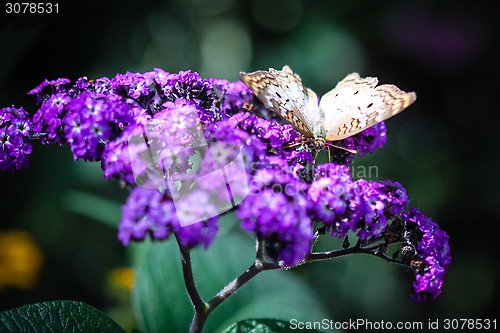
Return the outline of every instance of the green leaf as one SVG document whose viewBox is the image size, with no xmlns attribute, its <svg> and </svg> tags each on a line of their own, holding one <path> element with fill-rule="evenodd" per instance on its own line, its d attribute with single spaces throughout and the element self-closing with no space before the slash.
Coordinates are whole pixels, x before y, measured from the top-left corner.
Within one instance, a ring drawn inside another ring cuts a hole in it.
<svg viewBox="0 0 500 333">
<path fill-rule="evenodd" d="M 193 314 L 193 310 L 185 289 L 181 268 L 179 250 L 174 239 L 161 243 L 144 242 L 133 247 L 134 266 L 137 270 L 137 281 L 133 293 L 133 302 L 138 322 L 145 332 L 183 332 L 188 331 Z M 205 327 L 205 332 L 221 332 L 233 323 L 243 319 L 265 317 L 289 320 L 293 318 L 303 321 L 320 321 L 328 316 L 309 287 L 308 287 L 290 271 L 268 271 L 258 275 L 212 312 Z M 208 250 L 198 249 L 192 251 L 192 262 L 195 282 L 203 298 L 206 302 L 226 285 L 241 274 L 253 263 L 255 256 L 255 246 L 253 237 L 233 229 L 224 235 L 220 235 Z"/>
<path fill-rule="evenodd" d="M 28 305 L 5 311 L 0 313 L 0 332 L 98 332 L 125 332 L 120 326 L 102 312 L 83 302 L 67 301 L 52 301 Z"/>
<path fill-rule="evenodd" d="M 281 320 L 269 319 L 247 319 L 235 323 L 222 332 L 225 333 L 288 333 L 297 332 L 297 329 L 292 329 L 289 323 Z M 313 329 L 300 329 L 299 332 L 317 333 L 321 333 L 320 331 Z"/>
<path fill-rule="evenodd" d="M 69 211 L 74 212 L 93 219 L 111 227 L 116 229 L 121 217 L 120 204 L 114 201 L 92 194 L 79 191 L 67 191 L 63 198 L 65 208 Z M 93 209 L 89 209 L 90 206 Z"/>
</svg>

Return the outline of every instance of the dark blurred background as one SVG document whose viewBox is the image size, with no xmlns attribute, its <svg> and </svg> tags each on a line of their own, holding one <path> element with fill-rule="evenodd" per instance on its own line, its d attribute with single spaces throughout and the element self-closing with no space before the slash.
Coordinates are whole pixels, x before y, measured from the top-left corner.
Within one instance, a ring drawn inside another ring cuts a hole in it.
<svg viewBox="0 0 500 333">
<path fill-rule="evenodd" d="M 377 76 L 381 83 L 392 83 L 407 91 L 417 91 L 418 99 L 408 110 L 388 121 L 388 144 L 373 155 L 355 158 L 354 172 L 365 166 L 378 166 L 378 178 L 398 181 L 407 189 L 412 205 L 437 222 L 449 234 L 453 261 L 447 275 L 442 295 L 436 300 L 417 305 L 408 298 L 413 274 L 377 259 L 361 257 L 349 257 L 330 262 L 316 263 L 290 272 L 309 282 L 334 320 L 355 319 L 421 321 L 437 318 L 494 318 L 499 295 L 495 224 L 500 222 L 497 131 L 499 109 L 498 96 L 500 12 L 494 1 L 401 1 L 211 0 L 143 1 L 60 1 L 59 15 L 6 15 L 3 0 L 0 27 L 0 107 L 23 106 L 32 116 L 36 111 L 35 98 L 26 94 L 45 79 L 114 76 L 118 73 L 151 71 L 155 66 L 170 72 L 191 69 L 205 76 L 237 81 L 239 72 L 289 65 L 302 76 L 304 83 L 320 94 L 329 90 L 348 73 L 357 71 L 364 76 Z M 98 163 L 73 162 L 68 147 L 43 146 L 35 142 L 31 168 L 13 173 L 0 172 L 1 195 L 0 248 L 18 247 L 19 258 L 28 258 L 28 268 L 6 263 L 6 250 L 0 250 L 0 310 L 51 299 L 70 299 L 84 301 L 100 309 L 112 311 L 120 301 L 109 285 L 116 268 L 128 266 L 126 251 L 116 238 L 116 225 L 120 219 L 119 208 L 128 194 L 115 183 L 105 181 Z M 21 275 L 7 278 L 17 268 Z"/>
</svg>

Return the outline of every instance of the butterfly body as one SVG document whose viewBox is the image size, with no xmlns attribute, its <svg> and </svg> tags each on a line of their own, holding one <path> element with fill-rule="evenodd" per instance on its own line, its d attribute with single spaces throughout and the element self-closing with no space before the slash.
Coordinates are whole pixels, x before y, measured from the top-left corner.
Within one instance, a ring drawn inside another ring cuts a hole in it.
<svg viewBox="0 0 500 333">
<path fill-rule="evenodd" d="M 240 78 L 268 108 L 272 110 L 294 126 L 297 130 L 305 136 L 313 139 L 318 146 L 324 145 L 326 141 L 338 141 L 356 134 L 402 111 L 415 101 L 417 95 L 413 92 L 405 92 L 393 85 L 386 84 L 377 86 L 378 80 L 372 77 L 361 78 L 358 73 L 352 73 L 348 75 L 319 100 L 315 92 L 304 86 L 299 76 L 293 72 L 289 66 L 284 66 L 281 71 L 270 68 L 268 71 L 258 71 L 250 73 L 240 73 Z"/>
</svg>

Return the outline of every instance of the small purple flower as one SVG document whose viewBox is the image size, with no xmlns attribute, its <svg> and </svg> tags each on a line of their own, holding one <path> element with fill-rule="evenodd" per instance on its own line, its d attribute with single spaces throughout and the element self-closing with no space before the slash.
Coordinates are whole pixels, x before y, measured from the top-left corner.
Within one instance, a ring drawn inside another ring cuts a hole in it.
<svg viewBox="0 0 500 333">
<path fill-rule="evenodd" d="M 82 92 L 86 90 L 93 85 L 92 84 L 88 79 L 86 76 L 85 76 L 76 80 L 76 81 L 72 89 L 74 89 L 73 94 L 77 94 Z"/>
<path fill-rule="evenodd" d="M 138 241 L 143 240 L 149 235 L 152 240 L 165 240 L 169 238 L 172 233 L 176 235 L 182 246 L 187 248 L 191 248 L 202 245 L 206 248 L 210 245 L 217 233 L 218 227 L 215 219 L 210 219 L 206 221 L 185 226 L 180 225 L 178 217 L 174 203 L 166 191 L 164 194 L 157 190 L 153 190 L 136 187 L 132 190 L 126 203 L 122 208 L 122 219 L 119 225 L 118 239 L 126 246 L 132 241 Z"/>
<path fill-rule="evenodd" d="M 131 98 L 136 99 L 141 96 L 145 96 L 149 95 L 150 91 L 148 87 L 148 83 L 143 73 L 135 73 L 127 72 L 124 74 L 117 74 L 111 81 L 111 86 L 115 87 L 116 90 L 119 91 L 123 90 L 125 94 L 124 95 Z"/>
<path fill-rule="evenodd" d="M 198 170 L 189 174 L 187 178 L 191 178 L 195 183 L 197 188 L 208 194 L 213 205 L 223 211 L 228 209 L 223 207 L 230 207 L 239 204 L 248 193 L 248 177 L 247 170 L 245 166 L 241 147 L 231 143 L 225 142 L 215 142 L 198 151 L 203 155 L 197 168 Z"/>
<path fill-rule="evenodd" d="M 165 85 L 163 88 L 164 93 L 168 101 L 174 102 L 179 99 L 187 99 L 193 101 L 198 105 L 206 112 L 210 112 L 213 106 L 215 96 L 213 93 L 213 85 L 207 80 L 202 79 L 198 73 L 189 71 L 181 71 L 177 74 L 170 74 L 166 79 Z"/>
<path fill-rule="evenodd" d="M 197 223 L 191 224 L 186 226 L 180 227 L 176 234 L 179 240 L 179 243 L 185 248 L 193 248 L 202 245 L 206 249 L 209 247 L 215 238 L 218 232 L 219 228 L 217 223 L 218 219 L 214 217 L 207 220 Z"/>
<path fill-rule="evenodd" d="M 37 96 L 37 102 L 38 104 L 42 101 L 48 98 L 50 95 L 67 91 L 64 85 L 71 82 L 69 79 L 64 78 L 60 78 L 55 80 L 50 80 L 45 79 L 43 83 L 31 90 L 28 94 L 33 94 Z"/>
<path fill-rule="evenodd" d="M 139 128 L 140 124 L 129 126 L 119 137 L 114 140 L 107 143 L 105 146 L 102 154 L 101 165 L 105 178 L 109 180 L 114 177 L 118 178 L 123 186 L 134 184 L 135 180 L 134 174 L 131 163 L 129 150 L 135 153 L 143 152 L 148 148 L 139 144 L 134 144 L 129 142 L 129 138 L 136 129 Z M 147 169 L 148 165 L 144 163 L 141 174 Z M 133 147 L 138 146 L 139 152 Z"/>
<path fill-rule="evenodd" d="M 84 92 L 70 102 L 65 108 L 67 112 L 63 119 L 65 137 L 73 153 L 75 161 L 80 158 L 86 161 L 100 161 L 105 143 L 114 138 L 121 133 L 120 127 L 124 127 L 133 120 L 133 117 L 130 105 L 123 103 L 120 97 L 114 96 L 112 97 L 101 93 L 91 92 Z"/>
<path fill-rule="evenodd" d="M 66 107 L 73 99 L 65 93 L 57 93 L 43 101 L 41 107 L 33 117 L 33 121 L 34 125 L 33 128 L 35 132 L 41 134 L 41 138 L 42 144 L 49 144 L 56 143 L 60 145 L 66 142 L 62 128 L 62 119 L 67 114 Z"/>
<path fill-rule="evenodd" d="M 413 282 L 414 292 L 412 299 L 417 302 L 421 302 L 425 300 L 430 296 L 433 300 L 441 293 L 441 289 L 444 281 L 444 274 L 446 273 L 446 269 L 441 266 L 434 257 L 429 256 L 424 260 L 423 264 L 424 268 L 418 273 L 415 276 L 416 281 Z"/>
<path fill-rule="evenodd" d="M 384 187 L 382 184 L 375 182 L 367 181 L 363 179 L 359 179 L 354 184 L 354 191 L 359 194 L 359 198 L 356 204 L 355 210 L 362 213 L 361 220 L 357 223 L 357 227 L 360 229 L 357 235 L 362 239 L 365 239 L 371 236 L 377 237 L 384 231 L 387 224 L 387 219 L 384 214 L 385 208 L 385 202 L 386 196 L 379 190 Z"/>
<path fill-rule="evenodd" d="M 203 244 L 206 249 L 215 237 L 218 231 L 217 220 L 217 209 L 212 200 L 213 198 L 206 191 L 200 190 L 194 190 L 179 200 L 175 200 L 175 206 L 177 213 L 177 217 L 179 224 L 176 234 L 180 243 L 184 247 L 191 248 Z"/>
<path fill-rule="evenodd" d="M 30 139 L 32 124 L 27 113 L 22 107 L 18 109 L 13 106 L 11 107 L 7 107 L 0 110 L 0 170 L 8 170 L 10 171 L 22 169 L 28 167 L 30 163 L 28 156 L 32 151 L 32 147 Z"/>
<path fill-rule="evenodd" d="M 239 112 L 243 111 L 243 107 L 250 104 L 253 99 L 254 95 L 253 93 L 242 81 L 230 82 L 226 80 L 214 79 L 209 79 L 210 82 L 215 88 L 218 92 L 216 99 L 216 103 L 218 106 L 221 112 L 231 115 L 235 114 Z"/>
<path fill-rule="evenodd" d="M 346 166 L 333 163 L 326 163 L 320 165 L 315 168 L 315 179 L 319 179 L 324 177 L 331 178 L 339 178 L 343 182 L 351 182 L 352 178 L 348 167 Z"/>
<path fill-rule="evenodd" d="M 283 261 L 286 266 L 293 266 L 300 262 L 311 250 L 313 235 L 312 221 L 308 214 L 310 202 L 304 192 L 308 185 L 290 174 L 278 169 L 261 169 L 255 174 L 250 193 L 239 207 L 236 213 L 237 217 L 241 219 L 241 227 L 246 230 L 255 234 L 258 238 L 262 238 L 265 243 L 266 254 L 275 261 Z"/>
<path fill-rule="evenodd" d="M 158 191 L 135 188 L 130 193 L 126 203 L 122 208 L 122 218 L 119 225 L 118 239 L 125 245 L 129 244 L 131 240 L 144 240 L 149 232 L 155 232 L 156 227 L 161 230 L 159 232 L 166 240 L 170 235 L 170 229 L 167 229 L 165 224 L 163 225 L 159 223 L 158 227 L 156 226 L 157 222 L 157 212 L 161 211 L 165 216 L 160 221 L 169 222 L 175 218 L 175 214 L 171 213 L 173 209 L 173 202 L 164 200 L 164 195 Z M 162 201 L 166 201 L 166 203 L 162 205 Z"/>
<path fill-rule="evenodd" d="M 105 142 L 117 136 L 144 111 L 135 102 L 127 100 L 114 93 L 112 83 L 108 78 L 102 78 L 95 81 L 90 81 L 85 77 L 81 77 L 68 92 L 62 85 L 71 82 L 66 79 L 62 79 L 51 81 L 46 81 L 29 93 L 38 95 L 38 99 L 41 104 L 40 108 L 33 118 L 33 131 L 39 134 L 43 144 L 57 143 L 58 144 L 69 143 L 75 159 L 82 158 L 88 161 L 99 160 Z M 51 87 L 51 94 L 44 94 L 46 87 Z"/>
<path fill-rule="evenodd" d="M 351 137 L 354 143 L 353 149 L 357 150 L 359 155 L 362 156 L 368 153 L 374 153 L 377 149 L 381 148 L 386 144 L 387 140 L 386 127 L 384 122 L 381 122 Z"/>
<path fill-rule="evenodd" d="M 105 77 L 100 78 L 95 80 L 96 81 L 94 85 L 92 86 L 92 90 L 98 93 L 113 93 L 114 91 L 114 87 L 112 86 L 112 82 L 109 78 Z"/>
<path fill-rule="evenodd" d="M 324 223 L 333 236 L 342 238 L 346 235 L 348 231 L 356 229 L 356 224 L 360 219 L 364 211 L 359 211 L 359 193 L 356 192 L 354 186 L 348 167 L 331 163 L 321 165 L 316 168 L 316 174 L 321 177 L 312 182 L 308 190 L 309 197 L 314 204 L 311 213 L 314 219 Z"/>
<path fill-rule="evenodd" d="M 245 165 L 249 168 L 254 162 L 259 160 L 265 156 L 267 147 L 264 142 L 241 127 L 242 114 L 238 114 L 228 119 L 210 124 L 209 124 L 205 130 L 205 136 L 208 142 L 223 142 L 230 143 L 241 148 L 244 156 Z"/>
<path fill-rule="evenodd" d="M 384 212 L 388 220 L 393 218 L 398 215 L 402 212 L 408 207 L 409 201 L 406 191 L 399 182 L 393 182 L 389 180 L 386 180 L 379 183 L 385 186 L 379 188 L 380 191 L 385 194 L 384 200 L 385 202 L 385 210 Z"/>
<path fill-rule="evenodd" d="M 439 228 L 439 226 L 429 218 L 424 215 L 418 210 L 414 208 L 410 208 L 410 212 L 403 212 L 401 215 L 402 219 L 406 224 L 408 230 L 419 230 L 412 233 L 418 238 L 417 251 L 422 253 L 425 256 L 431 256 L 435 258 L 439 264 L 446 269 L 451 262 L 449 243 L 449 238 L 447 234 Z"/>
<path fill-rule="evenodd" d="M 404 212 L 399 215 L 389 227 L 385 235 L 386 240 L 390 243 L 406 243 L 412 249 L 403 253 L 403 260 L 409 263 L 413 269 L 415 274 L 414 291 L 413 299 L 418 302 L 424 301 L 430 297 L 435 298 L 440 294 L 445 274 L 451 262 L 449 239 L 446 233 L 439 228 L 439 226 L 430 219 L 414 208 L 410 208 L 410 212 Z"/>
<path fill-rule="evenodd" d="M 154 70 L 149 72 L 145 72 L 144 75 L 144 79 L 145 79 L 148 86 L 154 83 L 155 82 L 161 86 L 165 86 L 167 83 L 168 78 L 169 80 L 170 73 L 166 72 L 163 70 L 159 68 L 154 68 Z"/>
</svg>

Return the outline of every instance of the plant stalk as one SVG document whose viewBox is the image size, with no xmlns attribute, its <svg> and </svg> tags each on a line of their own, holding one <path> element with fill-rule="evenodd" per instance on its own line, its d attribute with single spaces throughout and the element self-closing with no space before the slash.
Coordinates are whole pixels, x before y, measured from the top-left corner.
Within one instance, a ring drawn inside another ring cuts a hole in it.
<svg viewBox="0 0 500 333">
<path fill-rule="evenodd" d="M 258 238 L 256 246 L 256 258 L 254 262 L 245 272 L 225 286 L 220 292 L 207 302 L 204 302 L 198 291 L 194 280 L 191 263 L 190 251 L 185 249 L 179 244 L 182 260 L 182 268 L 187 291 L 195 312 L 190 329 L 190 333 L 198 333 L 202 332 L 204 326 L 211 312 L 231 296 L 237 292 L 240 288 L 260 273 L 264 271 L 286 268 L 282 262 L 267 262 L 263 261 L 263 241 Z M 363 248 L 359 241 L 356 245 L 345 249 L 325 252 L 317 252 L 309 253 L 306 258 L 291 268 L 299 266 L 310 262 L 327 260 L 353 254 L 366 254 L 375 256 L 390 262 L 408 266 L 408 264 L 396 259 L 391 258 L 373 248 Z"/>
</svg>

